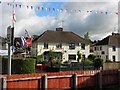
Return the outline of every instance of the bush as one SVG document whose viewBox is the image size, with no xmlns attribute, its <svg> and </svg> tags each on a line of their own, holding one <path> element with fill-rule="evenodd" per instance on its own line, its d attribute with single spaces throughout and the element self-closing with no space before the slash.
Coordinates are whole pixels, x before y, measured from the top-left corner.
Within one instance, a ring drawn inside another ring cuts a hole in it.
<svg viewBox="0 0 120 90">
<path fill-rule="evenodd" d="M 91 60 L 87 59 L 88 60 L 82 60 L 82 64 L 83 62 L 85 66 L 89 66 L 94 64 L 93 63 Z"/>
<path fill-rule="evenodd" d="M 36 60 L 37 63 L 43 63 L 43 57 L 42 56 L 38 56 Z"/>
<path fill-rule="evenodd" d="M 92 54 L 91 53 L 88 57 L 89 60 L 94 61 L 94 60 L 96 57 L 96 56 Z"/>
<path fill-rule="evenodd" d="M 94 67 L 98 69 L 103 65 L 103 59 L 99 58 L 95 58 L 94 62 L 93 60 L 94 64 Z"/>
<path fill-rule="evenodd" d="M 35 60 L 31 58 L 19 59 L 20 58 L 16 58 L 12 59 L 11 67 L 12 65 L 11 69 L 12 67 L 12 74 L 21 74 L 30 73 L 34 73 L 35 71 Z M 8 65 L 8 58 L 5 57 L 5 59 L 3 56 L 2 61 L 2 72 L 3 74 L 7 74 L 7 71 L 8 67 L 7 69 Z"/>
</svg>

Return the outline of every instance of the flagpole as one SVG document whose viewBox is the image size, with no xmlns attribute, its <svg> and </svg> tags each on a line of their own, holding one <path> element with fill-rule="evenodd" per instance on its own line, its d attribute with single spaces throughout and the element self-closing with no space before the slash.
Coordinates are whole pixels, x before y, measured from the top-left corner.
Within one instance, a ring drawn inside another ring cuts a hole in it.
<svg viewBox="0 0 120 90">
<path fill-rule="evenodd" d="M 15 4 L 15 0 L 13 2 L 12 14 L 12 25 L 14 29 L 14 21 L 13 20 L 14 16 L 13 12 L 14 14 L 15 7 L 14 9 Z"/>
<path fill-rule="evenodd" d="M 8 43 L 8 75 L 11 75 L 11 46 L 13 46 L 14 45 L 14 22 L 13 22 L 13 18 L 14 16 L 13 16 L 13 10 L 14 10 L 14 2 L 15 2 L 15 0 L 13 1 L 13 8 L 12 8 L 12 25 L 13 27 L 10 28 L 12 33 L 11 34 L 10 40 L 12 42 Z M 12 49 L 12 53 L 13 53 L 13 49 Z M 12 47 L 12 48 L 14 48 Z"/>
</svg>

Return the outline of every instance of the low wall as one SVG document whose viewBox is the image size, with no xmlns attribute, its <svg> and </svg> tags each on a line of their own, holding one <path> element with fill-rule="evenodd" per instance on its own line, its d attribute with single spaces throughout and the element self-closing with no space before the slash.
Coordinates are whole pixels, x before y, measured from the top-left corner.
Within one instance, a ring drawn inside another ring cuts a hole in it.
<svg viewBox="0 0 120 90">
<path fill-rule="evenodd" d="M 103 66 L 103 70 L 109 70 L 120 69 L 120 63 L 115 62 L 113 63 L 104 63 Z"/>
</svg>

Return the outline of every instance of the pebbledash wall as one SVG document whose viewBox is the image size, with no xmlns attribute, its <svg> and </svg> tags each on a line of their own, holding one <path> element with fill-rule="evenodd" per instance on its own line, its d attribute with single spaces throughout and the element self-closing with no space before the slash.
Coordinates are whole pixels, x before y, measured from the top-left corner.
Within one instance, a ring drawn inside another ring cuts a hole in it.
<svg viewBox="0 0 120 90">
<path fill-rule="evenodd" d="M 103 71 L 97 70 L 94 70 L 90 71 L 71 71 L 63 72 L 49 73 L 45 73 L 37 74 L 39 73 L 33 74 L 27 74 L 11 75 L 4 75 L 2 78 L 2 82 L 0 82 L 2 86 L 0 87 L 3 88 L 12 88 L 16 89 L 20 88 L 24 89 L 23 88 L 29 89 L 32 88 L 39 89 L 43 89 L 48 88 L 53 89 L 72 89 L 81 88 L 94 87 L 99 88 L 101 89 L 102 87 L 116 85 L 116 86 L 120 86 L 120 71 L 118 70 L 111 70 Z"/>
</svg>

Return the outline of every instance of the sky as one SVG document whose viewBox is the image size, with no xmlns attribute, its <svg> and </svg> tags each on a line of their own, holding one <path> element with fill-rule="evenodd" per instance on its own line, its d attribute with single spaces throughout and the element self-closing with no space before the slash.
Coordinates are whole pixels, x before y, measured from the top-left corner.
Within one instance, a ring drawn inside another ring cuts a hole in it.
<svg viewBox="0 0 120 90">
<path fill-rule="evenodd" d="M 85 1 L 79 0 L 80 1 L 76 0 L 72 1 L 73 0 L 61 0 L 61 3 L 60 0 L 41 0 L 41 3 L 40 0 L 25 0 L 27 1 L 21 0 L 15 0 L 15 4 L 20 5 L 21 5 L 21 9 L 18 5 L 17 8 L 15 5 L 15 11 L 16 19 L 14 35 L 17 37 L 20 36 L 25 36 L 25 29 L 32 35 L 39 35 L 46 31 L 47 30 L 54 30 L 54 32 L 57 27 L 62 27 L 64 31 L 71 31 L 83 37 L 86 32 L 89 32 L 90 38 L 92 40 L 100 40 L 111 34 L 113 32 L 117 32 L 118 28 L 118 15 L 115 13 L 118 12 L 118 2 L 117 0 L 111 1 L 110 2 L 107 0 L 106 1 L 102 0 L 100 3 L 98 0 L 83 0 Z M 5 2 L 1 1 L 0 8 L 1 8 L 0 13 L 0 33 L 1 31 L 0 36 L 6 37 L 7 35 L 7 27 L 11 25 L 12 25 L 12 6 L 8 5 L 8 3 L 12 3 L 13 0 L 5 0 L 3 1 Z M 39 11 L 38 8 L 38 7 L 40 7 Z M 33 7 L 31 10 L 31 6 Z M 29 8 L 26 7 L 29 6 Z M 42 8 L 43 6 L 43 10 Z"/>
</svg>

